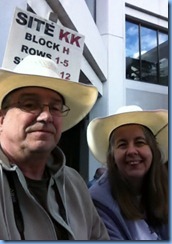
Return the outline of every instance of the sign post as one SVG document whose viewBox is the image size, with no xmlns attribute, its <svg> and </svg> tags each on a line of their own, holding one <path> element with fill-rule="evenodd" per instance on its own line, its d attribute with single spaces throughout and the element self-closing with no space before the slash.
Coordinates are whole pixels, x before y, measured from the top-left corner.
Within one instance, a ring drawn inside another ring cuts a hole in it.
<svg viewBox="0 0 172 244">
<path fill-rule="evenodd" d="M 49 58 L 55 61 L 58 66 L 59 70 L 59 76 L 64 79 L 75 81 L 78 81 L 79 77 L 82 56 L 84 45 L 84 36 L 68 28 L 59 25 L 51 21 L 42 18 L 32 13 L 16 8 L 13 20 L 11 27 L 9 36 L 8 41 L 5 52 L 2 66 L 4 68 L 13 70 L 16 65 L 27 55 L 36 55 Z"/>
</svg>

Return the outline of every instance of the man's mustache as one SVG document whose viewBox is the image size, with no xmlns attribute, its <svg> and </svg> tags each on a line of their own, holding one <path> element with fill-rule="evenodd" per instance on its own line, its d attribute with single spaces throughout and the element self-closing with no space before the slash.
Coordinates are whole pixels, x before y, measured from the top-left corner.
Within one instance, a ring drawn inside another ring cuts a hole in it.
<svg viewBox="0 0 172 244">
<path fill-rule="evenodd" d="M 35 124 L 31 126 L 27 127 L 26 132 L 29 133 L 40 131 L 49 133 L 56 134 L 56 130 L 54 126 L 51 124 L 46 125 L 44 124 L 38 123 L 40 124 L 36 123 L 38 124 Z"/>
</svg>

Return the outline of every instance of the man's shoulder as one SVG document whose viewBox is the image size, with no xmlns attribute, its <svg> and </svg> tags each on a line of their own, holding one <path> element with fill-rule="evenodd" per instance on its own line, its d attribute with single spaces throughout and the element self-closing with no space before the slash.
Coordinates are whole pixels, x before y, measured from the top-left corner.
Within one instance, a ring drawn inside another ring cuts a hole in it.
<svg viewBox="0 0 172 244">
<path fill-rule="evenodd" d="M 81 182 L 81 181 L 85 183 L 83 184 L 86 184 L 83 178 L 77 170 L 69 166 L 65 165 L 64 168 L 64 170 L 65 178 L 73 181 L 74 182 Z"/>
</svg>

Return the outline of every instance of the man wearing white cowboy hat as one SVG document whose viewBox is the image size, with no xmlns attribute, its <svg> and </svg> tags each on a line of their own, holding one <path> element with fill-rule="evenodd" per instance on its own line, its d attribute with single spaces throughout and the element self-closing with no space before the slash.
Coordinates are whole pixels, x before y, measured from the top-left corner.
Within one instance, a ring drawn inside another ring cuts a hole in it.
<svg viewBox="0 0 172 244">
<path fill-rule="evenodd" d="M 107 171 L 89 190 L 95 205 L 107 228 L 111 240 L 169 240 L 168 221 L 168 177 L 166 167 L 164 163 L 168 160 L 168 114 L 167 110 L 154 110 L 144 111 L 138 106 L 132 105 L 121 107 L 116 114 L 102 118 L 97 118 L 90 122 L 87 129 L 87 139 L 89 147 L 95 158 L 101 162 L 107 164 Z"/>
<path fill-rule="evenodd" d="M 75 82 L 64 80 L 58 77 L 56 64 L 51 59 L 35 56 L 28 56 L 12 71 L 1 69 L 0 75 L 0 158 L 0 240 L 109 240 L 107 231 L 96 210 L 90 197 L 86 184 L 79 174 L 73 169 L 65 166 L 65 157 L 63 153 L 57 145 L 63 132 L 74 126 L 86 116 L 93 106 L 97 98 L 97 89 L 94 87 Z"/>
</svg>

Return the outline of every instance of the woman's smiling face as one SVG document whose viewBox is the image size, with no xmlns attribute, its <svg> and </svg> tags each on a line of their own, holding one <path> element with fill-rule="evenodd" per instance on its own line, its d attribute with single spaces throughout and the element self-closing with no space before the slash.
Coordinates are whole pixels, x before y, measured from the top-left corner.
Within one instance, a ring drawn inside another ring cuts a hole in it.
<svg viewBox="0 0 172 244">
<path fill-rule="evenodd" d="M 135 124 L 132 124 L 128 125 L 122 126 L 114 130 L 113 134 L 114 142 L 113 140 L 114 146 L 114 154 L 115 162 L 118 168 L 118 169 L 123 176 L 125 178 L 130 181 L 131 179 L 131 181 L 135 179 L 139 180 L 139 178 L 142 182 L 142 180 L 148 171 L 152 163 L 152 159 L 153 157 L 151 149 L 147 142 L 142 126 Z"/>
</svg>

